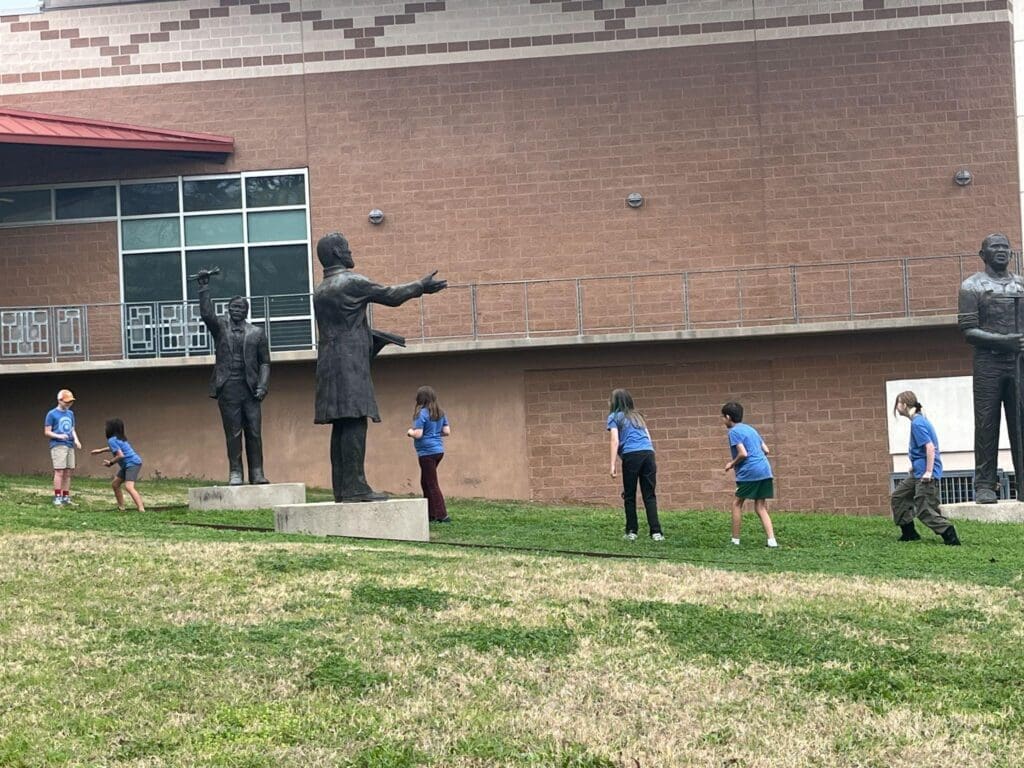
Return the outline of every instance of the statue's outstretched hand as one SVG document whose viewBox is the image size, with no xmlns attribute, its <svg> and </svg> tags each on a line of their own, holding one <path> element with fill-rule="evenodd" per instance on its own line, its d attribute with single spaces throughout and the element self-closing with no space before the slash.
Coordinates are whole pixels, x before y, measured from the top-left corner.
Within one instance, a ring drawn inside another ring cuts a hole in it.
<svg viewBox="0 0 1024 768">
<path fill-rule="evenodd" d="M 447 280 L 437 280 L 435 277 L 439 270 L 435 270 L 421 280 L 422 286 L 423 284 L 424 293 L 431 294 L 436 293 L 447 288 Z"/>
</svg>

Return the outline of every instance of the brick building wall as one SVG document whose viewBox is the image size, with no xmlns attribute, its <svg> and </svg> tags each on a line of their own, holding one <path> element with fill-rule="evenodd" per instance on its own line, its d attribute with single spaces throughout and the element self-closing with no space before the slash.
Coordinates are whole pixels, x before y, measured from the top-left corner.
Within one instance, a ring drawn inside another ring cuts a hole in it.
<svg viewBox="0 0 1024 768">
<path fill-rule="evenodd" d="M 917 0 L 729 0 L 696 6 L 683 0 L 352 3 L 174 0 L 0 19 L 2 106 L 234 136 L 237 151 L 222 164 L 154 155 L 0 148 L 0 186 L 308 167 L 313 238 L 337 228 L 349 235 L 359 269 L 385 282 L 406 281 L 436 267 L 454 285 L 442 298 L 378 313 L 378 326 L 408 335 L 466 335 L 474 283 L 481 336 L 522 335 L 527 319 L 533 335 L 770 325 L 801 320 L 951 313 L 959 280 L 974 269 L 980 237 L 1000 229 L 1020 243 L 1010 12 L 1004 0 L 937 5 Z M 453 493 L 600 501 L 607 447 L 592 427 L 612 386 L 629 386 L 652 418 L 668 506 L 719 506 L 730 481 L 719 470 L 721 381 L 739 379 L 753 419 L 775 445 L 783 507 L 879 512 L 889 469 L 882 398 L 886 378 L 965 373 L 968 357 L 952 331 L 930 331 L 915 337 L 858 336 L 610 347 L 460 356 L 453 370 L 422 357 L 382 361 L 379 385 L 401 414 L 409 380 L 451 387 L 479 413 L 466 430 L 475 451 L 507 450 L 453 482 Z M 18 278 L 0 287 L 0 304 L 117 301 L 116 224 L 0 228 L 0 267 Z M 303 404 L 312 397 L 294 371 L 284 379 L 294 385 L 273 439 L 290 446 L 308 422 Z M 221 460 L 216 429 L 204 448 L 165 466 L 166 472 L 202 474 Z M 165 394 L 169 412 L 184 415 L 193 399 L 162 381 L 180 375 L 139 372 L 139 383 Z M 473 383 L 498 369 L 511 378 L 501 406 L 486 403 Z M 376 466 L 397 466 L 408 446 L 387 438 L 371 457 Z M 521 418 L 511 441 L 498 438 L 492 412 L 508 406 Z M 283 462 L 277 473 L 324 485 L 324 471 Z M 31 414 L 35 386 L 11 385 L 11 405 Z M 116 317 L 94 323 L 111 331 L 101 342 L 116 354 Z M 166 421 L 174 445 L 190 436 L 179 418 Z M 970 168 L 976 182 L 962 189 L 951 182 L 957 168 Z M 0 445 L 0 469 L 17 469 L 20 456 Z M 836 415 L 813 419 L 807 415 L 823 395 Z M 374 206 L 386 211 L 385 225 L 373 228 L 365 217 Z M 638 211 L 623 203 L 632 190 L 646 197 Z M 501 464 L 515 466 L 515 479 L 496 481 Z M 528 286 L 486 283 L 526 279 L 546 281 Z M 659 273 L 626 281 L 616 275 Z"/>
<path fill-rule="evenodd" d="M 725 401 L 738 400 L 746 407 L 745 419 L 760 431 L 771 450 L 779 508 L 870 514 L 887 514 L 889 479 L 892 469 L 886 430 L 886 380 L 927 376 L 970 375 L 970 353 L 955 328 L 931 331 L 660 346 L 642 346 L 614 355 L 567 354 L 557 361 L 534 362 L 525 373 L 527 432 L 532 497 L 552 501 L 567 499 L 614 504 L 616 483 L 608 475 L 608 444 L 604 424 L 610 392 L 620 386 L 628 389 L 647 421 L 657 453 L 659 502 L 671 509 L 726 508 L 734 488 L 733 472 L 722 472 L 730 453 L 719 409 Z"/>
</svg>

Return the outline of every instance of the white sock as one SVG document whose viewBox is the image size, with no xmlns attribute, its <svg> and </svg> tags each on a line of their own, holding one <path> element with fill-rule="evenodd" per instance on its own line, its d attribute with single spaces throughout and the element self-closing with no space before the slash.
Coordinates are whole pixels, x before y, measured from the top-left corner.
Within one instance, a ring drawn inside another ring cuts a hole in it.
<svg viewBox="0 0 1024 768">
<path fill-rule="evenodd" d="M 740 540 L 741 539 L 733 537 L 735 538 L 731 538 L 731 543 L 734 545 L 740 545 Z"/>
<path fill-rule="evenodd" d="M 776 540 L 773 536 L 773 538 L 769 538 L 767 541 L 767 547 L 771 548 L 775 548 L 779 546 L 778 545 Z"/>
</svg>

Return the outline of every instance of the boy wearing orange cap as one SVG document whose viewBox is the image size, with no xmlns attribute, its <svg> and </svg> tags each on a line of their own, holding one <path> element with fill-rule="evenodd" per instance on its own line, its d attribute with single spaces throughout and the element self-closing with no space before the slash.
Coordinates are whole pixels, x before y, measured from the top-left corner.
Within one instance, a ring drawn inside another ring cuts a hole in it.
<svg viewBox="0 0 1024 768">
<path fill-rule="evenodd" d="M 57 406 L 47 413 L 44 423 L 44 435 L 50 439 L 50 449 L 54 472 L 54 506 L 70 504 L 71 477 L 75 466 L 75 450 L 82 447 L 75 429 L 75 417 L 71 407 L 75 399 L 70 390 L 62 389 L 57 394 Z"/>
</svg>

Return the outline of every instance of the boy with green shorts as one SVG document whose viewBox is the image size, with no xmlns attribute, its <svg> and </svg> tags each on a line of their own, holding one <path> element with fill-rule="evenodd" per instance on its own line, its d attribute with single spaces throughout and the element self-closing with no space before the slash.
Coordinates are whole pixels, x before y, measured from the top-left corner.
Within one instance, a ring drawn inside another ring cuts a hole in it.
<svg viewBox="0 0 1024 768">
<path fill-rule="evenodd" d="M 760 519 L 767 537 L 767 547 L 774 548 L 778 546 L 774 534 L 772 522 L 768 514 L 768 501 L 774 494 L 772 470 L 767 458 L 769 450 L 757 430 L 743 422 L 743 406 L 737 402 L 729 402 L 722 406 L 721 412 L 728 434 L 732 460 L 725 465 L 725 471 L 735 470 L 737 489 L 732 508 L 732 544 L 739 546 L 743 504 L 746 499 L 754 499 L 755 511 Z"/>
</svg>

